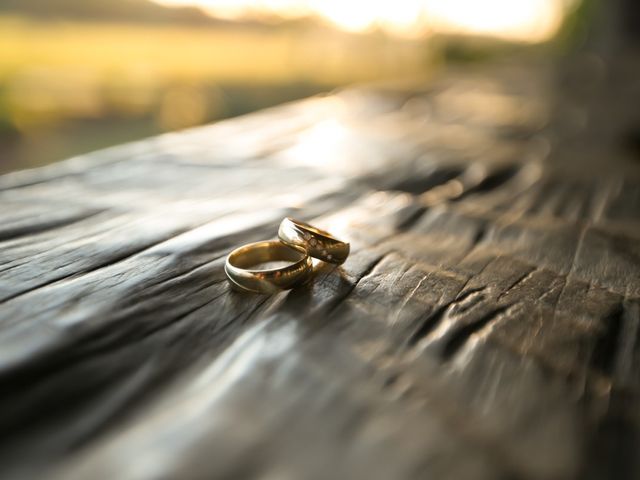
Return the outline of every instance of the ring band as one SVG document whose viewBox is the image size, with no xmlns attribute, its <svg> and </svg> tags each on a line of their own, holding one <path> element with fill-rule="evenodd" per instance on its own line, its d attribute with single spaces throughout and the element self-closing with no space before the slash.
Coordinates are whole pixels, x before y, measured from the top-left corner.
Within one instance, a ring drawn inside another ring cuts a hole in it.
<svg viewBox="0 0 640 480">
<path fill-rule="evenodd" d="M 228 255 L 225 264 L 225 272 L 228 278 L 233 284 L 241 289 L 257 293 L 266 293 L 270 294 L 289 289 L 307 280 L 312 272 L 312 260 L 303 249 L 296 247 L 290 247 L 278 241 L 264 241 L 249 244 L 234 250 Z M 293 263 L 284 267 L 268 269 L 259 269 L 251 268 L 259 264 L 272 261 L 285 261 Z"/>
<path fill-rule="evenodd" d="M 281 241 L 288 246 L 303 248 L 309 256 L 331 263 L 340 264 L 344 262 L 349 255 L 350 247 L 349 243 L 343 242 L 337 239 L 327 232 L 316 228 L 306 223 L 289 218 L 285 218 L 280 225 L 278 234 Z"/>
</svg>

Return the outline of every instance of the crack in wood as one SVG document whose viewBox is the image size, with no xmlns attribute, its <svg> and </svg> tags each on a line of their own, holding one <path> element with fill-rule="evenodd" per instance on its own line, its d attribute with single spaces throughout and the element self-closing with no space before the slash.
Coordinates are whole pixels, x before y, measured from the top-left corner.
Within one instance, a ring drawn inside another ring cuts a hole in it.
<svg viewBox="0 0 640 480">
<path fill-rule="evenodd" d="M 534 267 L 526 271 L 514 281 L 497 297 L 497 301 L 499 301 L 504 297 L 510 293 L 515 287 L 531 278 L 538 270 L 538 269 Z"/>
<path fill-rule="evenodd" d="M 367 266 L 356 280 L 352 284 L 346 291 L 345 293 L 332 301 L 327 308 L 327 316 L 331 315 L 351 294 L 356 288 L 361 281 L 371 274 L 374 270 L 384 259 L 384 258 L 395 252 L 389 251 L 379 256 L 375 259 L 369 264 Z"/>
<path fill-rule="evenodd" d="M 471 194 L 481 193 L 480 194 L 488 193 L 502 186 L 518 176 L 522 169 L 522 165 L 516 164 L 512 164 L 494 170 L 488 174 L 478 183 L 465 190 L 456 200 L 460 200 Z"/>
<path fill-rule="evenodd" d="M 613 312 L 602 320 L 602 331 L 597 338 L 591 356 L 591 367 L 600 371 L 608 377 L 611 377 L 615 366 L 615 360 L 622 324 L 622 317 L 624 312 L 622 305 L 618 305 Z"/>
<path fill-rule="evenodd" d="M 47 231 L 65 227 L 75 224 L 96 216 L 108 210 L 109 209 L 99 209 L 52 221 L 12 227 L 0 231 L 0 242 L 4 242 L 25 236 L 39 234 Z"/>
<path fill-rule="evenodd" d="M 511 308 L 513 304 L 501 306 L 492 310 L 478 319 L 459 328 L 454 332 L 444 345 L 441 354 L 443 359 L 448 360 L 466 343 L 471 336 L 492 322 L 496 321 L 500 315 L 501 315 Z"/>
<path fill-rule="evenodd" d="M 427 317 L 422 321 L 418 327 L 410 336 L 407 342 L 410 347 L 414 346 L 431 333 L 442 320 L 446 314 L 449 308 L 453 304 L 447 303 L 438 307 L 427 315 Z"/>
<path fill-rule="evenodd" d="M 473 307 L 478 302 L 484 299 L 483 293 L 487 287 L 480 287 L 474 288 L 464 291 L 469 281 L 466 281 L 460 288 L 452 301 L 441 305 L 428 314 L 426 318 L 420 322 L 419 326 L 409 337 L 407 341 L 407 345 L 412 347 L 419 343 L 422 339 L 426 337 L 438 326 L 445 317 L 459 305 L 463 305 L 461 313 Z M 465 301 L 477 296 L 477 302 L 465 306 Z"/>
<path fill-rule="evenodd" d="M 397 225 L 396 229 L 399 231 L 407 231 L 411 229 L 420 219 L 424 217 L 425 213 L 428 211 L 428 207 L 420 206 L 410 215 L 404 220 Z"/>
</svg>

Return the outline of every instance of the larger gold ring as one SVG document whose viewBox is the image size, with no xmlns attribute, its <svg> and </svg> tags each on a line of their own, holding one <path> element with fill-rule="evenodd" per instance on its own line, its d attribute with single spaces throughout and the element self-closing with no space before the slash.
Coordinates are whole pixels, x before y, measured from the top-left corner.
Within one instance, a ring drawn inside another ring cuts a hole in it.
<svg viewBox="0 0 640 480">
<path fill-rule="evenodd" d="M 289 218 L 285 218 L 280 225 L 278 234 L 280 239 L 283 243 L 292 247 L 296 247 L 303 248 L 310 256 L 330 263 L 339 264 L 343 263 L 349 255 L 350 247 L 349 243 L 344 242 L 337 239 L 327 232 L 314 227 L 306 223 Z"/>
<path fill-rule="evenodd" d="M 229 280 L 236 286 L 251 292 L 272 294 L 284 290 L 290 289 L 308 279 L 312 272 L 312 260 L 303 249 L 297 247 L 293 248 L 278 241 L 265 241 L 249 244 L 234 250 L 228 255 L 225 265 L 225 271 Z M 283 267 L 267 269 L 250 268 L 271 261 L 284 261 L 293 263 Z"/>
</svg>

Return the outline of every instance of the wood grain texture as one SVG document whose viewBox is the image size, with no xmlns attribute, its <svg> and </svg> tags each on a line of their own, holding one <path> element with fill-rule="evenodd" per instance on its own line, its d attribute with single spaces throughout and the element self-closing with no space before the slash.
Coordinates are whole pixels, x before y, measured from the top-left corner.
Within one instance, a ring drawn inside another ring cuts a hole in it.
<svg viewBox="0 0 640 480">
<path fill-rule="evenodd" d="M 116 479 L 416 479 L 420 478 L 493 479 L 639 478 L 640 467 L 640 163 L 616 143 L 631 117 L 632 103 L 618 102 L 615 118 L 598 115 L 614 103 L 592 104 L 606 86 L 598 79 L 560 96 L 547 67 L 459 71 L 422 84 L 355 88 L 204 127 L 102 151 L 45 168 L 0 176 L 0 473 L 3 478 Z M 223 270 L 224 256 L 238 244 L 272 238 L 285 214 L 310 221 L 352 242 L 352 255 L 342 267 L 319 266 L 312 284 L 274 296 L 240 294 L 229 289 Z"/>
</svg>

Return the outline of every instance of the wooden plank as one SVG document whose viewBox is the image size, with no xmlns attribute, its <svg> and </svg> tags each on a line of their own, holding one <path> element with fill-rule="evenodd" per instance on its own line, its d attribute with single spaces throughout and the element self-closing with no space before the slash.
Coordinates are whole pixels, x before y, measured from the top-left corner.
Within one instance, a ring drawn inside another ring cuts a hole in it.
<svg viewBox="0 0 640 480">
<path fill-rule="evenodd" d="M 425 85 L 359 88 L 300 102 L 218 124 L 124 146 L 33 171 L 0 177 L 0 363 L 0 468 L 3 478 L 363 478 L 550 479 L 638 476 L 640 368 L 640 170 L 626 159 L 583 165 L 581 154 L 585 142 L 602 154 L 601 139 L 566 134 L 555 113 L 546 69 L 503 68 L 489 72 L 456 72 Z M 274 296 L 245 295 L 229 289 L 222 269 L 226 252 L 241 243 L 273 237 L 285 214 L 312 221 L 353 243 L 351 256 L 341 268 L 319 267 L 312 284 Z"/>
</svg>

